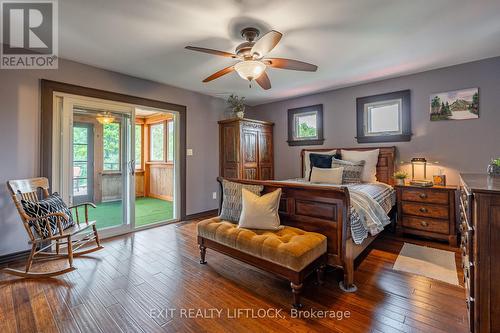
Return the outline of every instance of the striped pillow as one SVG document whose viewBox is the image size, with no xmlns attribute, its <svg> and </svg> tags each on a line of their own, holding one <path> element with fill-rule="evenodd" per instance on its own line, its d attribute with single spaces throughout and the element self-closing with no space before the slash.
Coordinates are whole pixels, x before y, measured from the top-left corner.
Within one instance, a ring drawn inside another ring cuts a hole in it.
<svg viewBox="0 0 500 333">
<path fill-rule="evenodd" d="M 334 158 L 332 160 L 332 168 L 338 168 L 342 167 L 343 169 L 342 184 L 352 184 L 361 183 L 361 181 L 363 170 L 365 164 L 365 160 L 354 162 L 342 160 Z"/>
<path fill-rule="evenodd" d="M 249 185 L 232 182 L 225 180 L 222 181 L 223 193 L 223 199 L 220 217 L 221 219 L 234 222 L 238 222 L 241 214 L 242 208 L 242 189 L 244 188 L 249 191 L 259 196 L 262 190 L 263 190 L 263 186 L 259 185 Z"/>
<path fill-rule="evenodd" d="M 37 202 L 25 200 L 21 200 L 22 207 L 27 215 L 31 218 L 39 218 L 52 213 L 62 213 L 67 215 L 68 220 L 61 219 L 61 225 L 64 230 L 74 225 L 74 223 L 71 212 L 66 205 L 58 193 L 55 192 L 48 197 Z M 49 236 L 49 227 L 46 222 L 48 220 L 52 234 L 53 235 L 58 232 L 57 225 L 57 217 L 51 217 L 46 220 L 42 220 L 38 222 L 41 233 L 35 228 L 34 224 L 30 225 L 33 229 L 40 237 L 45 238 Z"/>
</svg>

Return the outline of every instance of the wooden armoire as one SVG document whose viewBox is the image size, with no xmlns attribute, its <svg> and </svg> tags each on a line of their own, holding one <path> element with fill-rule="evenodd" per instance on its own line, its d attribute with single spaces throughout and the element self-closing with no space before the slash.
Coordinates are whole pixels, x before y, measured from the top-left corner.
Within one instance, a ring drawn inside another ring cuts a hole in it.
<svg viewBox="0 0 500 333">
<path fill-rule="evenodd" d="M 220 161 L 220 176 L 228 178 L 266 180 L 274 179 L 273 131 L 274 124 L 270 122 L 236 118 L 219 121 Z"/>
</svg>

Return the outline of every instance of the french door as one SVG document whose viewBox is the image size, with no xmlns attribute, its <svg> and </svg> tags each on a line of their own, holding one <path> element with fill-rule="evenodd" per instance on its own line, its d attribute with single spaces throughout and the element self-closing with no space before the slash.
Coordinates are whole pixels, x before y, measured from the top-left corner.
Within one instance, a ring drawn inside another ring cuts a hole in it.
<svg viewBox="0 0 500 333">
<path fill-rule="evenodd" d="M 98 208 L 89 210 L 89 218 L 97 221 L 96 225 L 104 237 L 110 236 L 177 220 L 179 207 L 175 199 L 179 193 L 179 172 L 176 161 L 179 154 L 177 147 L 178 124 L 176 114 L 157 110 L 146 111 L 136 106 L 64 94 L 55 93 L 54 98 L 52 181 L 52 189 L 60 193 L 66 203 L 73 205 L 85 202 L 94 202 Z M 164 129 L 158 134 L 158 128 Z"/>
<path fill-rule="evenodd" d="M 96 225 L 105 236 L 126 232 L 134 227 L 134 204 L 135 200 L 134 191 L 134 147 L 133 143 L 135 126 L 132 126 L 135 116 L 133 107 L 128 106 L 76 98 L 71 96 L 60 96 L 59 107 L 59 118 L 61 132 L 60 145 L 59 181 L 57 185 L 60 193 L 65 201 L 73 205 L 85 202 L 92 202 L 98 207 L 89 211 L 90 218 L 97 221 Z"/>
</svg>

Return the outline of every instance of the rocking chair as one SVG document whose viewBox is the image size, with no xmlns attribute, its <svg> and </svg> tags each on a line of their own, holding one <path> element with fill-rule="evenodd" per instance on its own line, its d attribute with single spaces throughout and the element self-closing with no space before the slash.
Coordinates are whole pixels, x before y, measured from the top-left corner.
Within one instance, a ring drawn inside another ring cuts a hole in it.
<svg viewBox="0 0 500 333">
<path fill-rule="evenodd" d="M 88 207 L 96 208 L 95 204 L 87 202 L 68 207 L 73 213 L 75 224 L 69 228 L 63 229 L 63 221 L 68 223 L 68 216 L 63 213 L 51 213 L 41 217 L 33 218 L 28 215 L 24 209 L 21 200 L 35 202 L 39 201 L 38 194 L 41 189 L 44 198 L 49 197 L 49 183 L 47 178 L 32 178 L 34 179 L 12 180 L 7 182 L 8 187 L 30 240 L 31 250 L 24 271 L 10 268 L 5 268 L 1 270 L 2 272 L 26 278 L 41 278 L 57 276 L 77 269 L 73 265 L 73 258 L 99 250 L 103 248 L 100 244 L 98 232 L 95 225 L 96 221 L 89 221 L 88 216 Z M 70 267 L 64 269 L 48 272 L 30 272 L 31 266 L 36 256 L 44 260 L 67 258 Z M 95 246 L 88 249 L 78 251 L 78 249 L 90 242 L 95 242 Z M 85 220 L 81 223 L 78 207 L 84 207 Z M 54 221 L 55 218 L 56 224 L 56 232 L 54 233 L 51 226 L 50 220 Z M 61 245 L 66 245 L 66 252 L 61 253 Z M 45 228 L 45 232 L 40 231 Z M 55 253 L 53 250 L 55 245 Z"/>
</svg>

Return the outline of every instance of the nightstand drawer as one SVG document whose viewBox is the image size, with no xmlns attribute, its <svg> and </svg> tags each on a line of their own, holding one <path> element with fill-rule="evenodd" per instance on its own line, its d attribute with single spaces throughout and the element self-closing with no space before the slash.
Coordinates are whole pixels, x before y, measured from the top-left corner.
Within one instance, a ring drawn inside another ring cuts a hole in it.
<svg viewBox="0 0 500 333">
<path fill-rule="evenodd" d="M 403 214 L 414 215 L 418 216 L 436 218 L 445 219 L 449 219 L 449 207 L 447 206 L 427 204 L 423 204 L 408 202 L 402 202 L 402 210 Z"/>
<path fill-rule="evenodd" d="M 449 226 L 448 221 L 444 220 L 435 219 L 427 218 L 421 218 L 415 217 L 403 216 L 402 223 L 404 227 L 423 231 L 439 233 L 444 234 L 449 234 Z"/>
<path fill-rule="evenodd" d="M 402 194 L 402 200 L 407 201 L 430 203 L 447 205 L 449 201 L 449 194 L 446 192 L 441 192 L 432 190 L 418 189 L 410 188 L 412 189 L 403 189 Z"/>
</svg>

